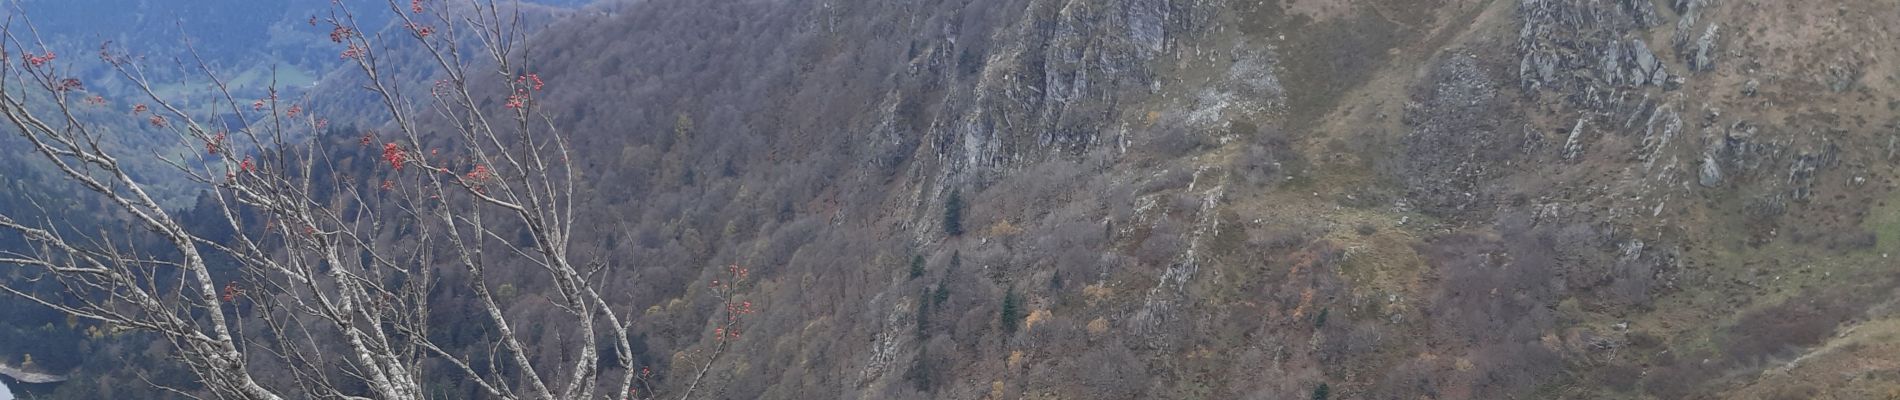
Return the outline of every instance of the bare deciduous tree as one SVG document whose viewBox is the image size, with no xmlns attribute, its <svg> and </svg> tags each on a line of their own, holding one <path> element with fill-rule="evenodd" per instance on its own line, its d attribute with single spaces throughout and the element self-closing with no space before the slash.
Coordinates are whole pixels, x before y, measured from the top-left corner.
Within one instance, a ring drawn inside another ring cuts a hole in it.
<svg viewBox="0 0 1900 400">
<path fill-rule="evenodd" d="M 43 160 L 126 215 L 134 229 L 79 237 L 51 221 L 22 221 L 0 214 L 0 227 L 27 240 L 30 250 L 0 253 L 0 263 L 27 268 L 68 288 L 61 296 L 2 286 L 1 290 L 89 321 L 157 333 L 204 386 L 200 389 L 166 388 L 183 396 L 254 399 L 305 398 L 423 399 L 430 367 L 461 375 L 489 397 L 546 399 L 635 398 L 649 373 L 634 364 L 631 306 L 612 304 L 601 285 L 615 269 L 610 262 L 577 260 L 570 247 L 575 235 L 575 172 L 565 136 L 535 101 L 544 84 L 536 74 L 519 72 L 529 65 L 519 8 L 490 1 L 385 1 L 400 26 L 383 34 L 365 31 L 342 2 L 312 24 L 327 23 L 342 54 L 378 101 L 387 134 L 364 134 L 361 144 L 382 154 L 374 175 L 355 176 L 321 147 L 327 122 L 305 109 L 305 101 L 278 98 L 275 87 L 265 99 L 241 99 L 193 50 L 177 64 L 196 70 L 224 95 L 212 105 L 169 102 L 129 52 L 102 45 L 100 57 L 144 93 L 132 114 L 195 151 L 163 157 L 192 181 L 206 186 L 230 237 L 199 232 L 147 194 L 147 185 L 100 141 L 105 133 L 87 109 L 107 104 L 69 76 L 24 20 L 9 20 L 0 52 L 22 58 L 0 64 L 0 114 Z M 429 326 L 431 289 L 440 285 L 465 285 L 493 332 L 483 357 L 433 340 Z M 542 274 L 552 287 L 541 294 L 564 321 L 553 324 L 513 321 L 488 274 L 501 264 Z M 680 398 L 690 398 L 752 307 L 732 289 L 746 274 L 737 266 L 713 292 L 726 307 L 716 335 L 722 341 L 699 362 Z M 384 56 L 398 40 L 425 54 L 436 80 L 425 92 L 399 76 Z M 537 348 L 524 340 L 523 325 L 556 330 L 570 349 Z M 220 275 L 212 258 L 233 260 L 237 273 Z M 535 357 L 552 351 L 569 357 Z"/>
</svg>

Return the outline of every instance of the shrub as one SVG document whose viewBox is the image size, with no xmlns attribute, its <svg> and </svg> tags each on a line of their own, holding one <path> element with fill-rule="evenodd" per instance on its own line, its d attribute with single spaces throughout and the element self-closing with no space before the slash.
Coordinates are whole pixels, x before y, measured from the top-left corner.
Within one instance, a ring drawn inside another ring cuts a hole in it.
<svg viewBox="0 0 1900 400">
<path fill-rule="evenodd" d="M 512 284 L 504 283 L 496 289 L 495 294 L 499 301 L 505 302 L 511 302 L 519 293 L 518 289 Z"/>
<path fill-rule="evenodd" d="M 1069 380 L 1081 388 L 1080 398 L 1114 400 L 1121 400 L 1142 398 L 1142 390 L 1148 386 L 1151 378 L 1143 361 L 1132 351 L 1118 344 L 1110 344 L 1102 346 L 1095 346 L 1079 357 L 1078 361 L 1069 365 Z"/>
</svg>

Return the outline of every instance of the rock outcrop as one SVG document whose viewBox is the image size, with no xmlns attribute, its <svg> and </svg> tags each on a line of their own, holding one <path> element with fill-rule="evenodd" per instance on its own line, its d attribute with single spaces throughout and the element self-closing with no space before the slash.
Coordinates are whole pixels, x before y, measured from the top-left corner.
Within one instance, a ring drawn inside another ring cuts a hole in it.
<svg viewBox="0 0 1900 400">
<path fill-rule="evenodd" d="M 63 382 L 69 380 L 70 376 L 64 375 L 33 371 L 3 363 L 0 363 L 0 375 L 4 375 L 17 381 L 32 384 L 39 384 Z"/>
</svg>

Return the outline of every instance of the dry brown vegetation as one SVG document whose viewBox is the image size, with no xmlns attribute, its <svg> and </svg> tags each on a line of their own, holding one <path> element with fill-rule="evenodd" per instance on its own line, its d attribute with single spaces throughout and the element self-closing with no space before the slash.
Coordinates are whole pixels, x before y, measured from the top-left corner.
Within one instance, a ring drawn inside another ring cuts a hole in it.
<svg viewBox="0 0 1900 400">
<path fill-rule="evenodd" d="M 1692 72 L 1669 39 L 1675 23 L 1643 24 L 1633 2 L 1535 1 L 1356 1 L 1327 5 L 1191 0 L 778 2 L 651 0 L 578 11 L 532 39 L 554 124 L 572 136 L 578 180 L 576 257 L 615 264 L 598 283 L 612 303 L 635 309 L 631 357 L 662 372 L 657 388 L 678 388 L 680 366 L 721 345 L 704 334 L 721 308 L 704 286 L 729 264 L 752 266 L 762 313 L 711 374 L 717 398 L 1308 398 L 1324 383 L 1331 398 L 1683 398 L 1823 396 L 1836 386 L 1789 384 L 1772 371 L 1823 376 L 1798 358 L 1837 368 L 1894 359 L 1894 346 L 1866 345 L 1870 355 L 1818 351 L 1895 330 L 1884 313 L 1894 276 L 1884 268 L 1899 233 L 1888 111 L 1855 105 L 1892 98 L 1886 65 L 1857 58 L 1852 90 L 1832 90 L 1827 73 L 1789 67 L 1788 54 L 1809 51 L 1775 39 L 1815 37 L 1795 21 L 1749 19 L 1765 2 L 1718 2 L 1691 29 L 1722 23 L 1724 54 L 1710 72 Z M 1536 86 L 1522 57 L 1547 48 L 1519 36 L 1537 4 L 1592 14 L 1600 24 L 1547 33 L 1565 59 L 1596 60 L 1599 41 L 1648 39 L 1679 87 L 1609 85 L 1600 71 L 1578 66 Z M 508 313 L 526 316 L 554 313 L 548 278 L 506 267 L 487 279 L 517 290 Z M 477 326 L 473 292 L 445 287 L 429 295 L 434 326 Z M 1892 5 L 1843 0 L 1838 28 L 1876 38 Z M 1869 372 L 1841 387 L 1869 394 L 1897 385 L 1892 375 Z M 963 235 L 945 235 L 946 202 L 960 192 Z M 443 340 L 473 347 L 489 336 L 482 329 L 445 329 Z M 1661 20 L 1680 21 L 1692 1 L 1653 2 Z M 1697 180 L 1705 153 L 1725 174 L 1715 185 Z M 368 165 L 375 154 L 338 151 L 339 164 Z M 529 332 L 537 345 L 573 347 L 563 336 Z M 1759 95 L 1737 94 L 1742 78 L 1762 79 Z M 447 393 L 472 395 L 470 384 L 444 379 Z M 1866 43 L 1855 48 L 1890 58 L 1900 51 Z"/>
</svg>

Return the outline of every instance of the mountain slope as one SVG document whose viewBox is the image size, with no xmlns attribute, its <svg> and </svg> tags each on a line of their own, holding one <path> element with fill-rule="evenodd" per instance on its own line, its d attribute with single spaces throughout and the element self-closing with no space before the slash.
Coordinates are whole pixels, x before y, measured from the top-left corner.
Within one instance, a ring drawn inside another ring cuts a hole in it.
<svg viewBox="0 0 1900 400">
<path fill-rule="evenodd" d="M 677 393 L 720 339 L 733 349 L 711 372 L 713 398 L 1261 398 L 1628 398 L 1876 398 L 1900 393 L 1892 253 L 1900 251 L 1900 198 L 1895 197 L 1900 42 L 1892 41 L 1900 5 L 1880 1 L 1544 0 L 908 0 L 852 2 L 788 0 L 644 0 L 593 6 L 561 17 L 528 40 L 531 72 L 548 82 L 540 104 L 571 137 L 585 182 L 575 254 L 612 267 L 601 278 L 622 314 L 634 315 L 639 363 L 654 365 L 659 393 Z M 432 292 L 433 325 L 457 351 L 485 352 L 489 341 L 463 287 Z M 759 305 L 743 334 L 714 335 L 717 300 L 707 293 L 728 265 L 746 265 L 757 279 L 741 299 Z M 530 271 L 502 270 L 488 284 L 510 291 L 509 319 L 537 329 L 552 319 L 545 278 Z M 350 131 L 329 139 L 343 169 L 373 164 L 374 150 Z M 348 81 L 331 76 L 321 110 L 348 108 Z M 479 396 L 470 385 L 444 377 L 433 390 L 455 398 Z M 523 328 L 532 346 L 560 346 L 570 339 Z"/>
<path fill-rule="evenodd" d="M 626 302 L 648 308 L 650 357 L 676 360 L 712 340 L 693 328 L 706 299 L 687 284 L 730 262 L 752 266 L 763 278 L 757 295 L 768 309 L 728 366 L 725 397 L 1293 398 L 1324 390 L 1339 398 L 1626 398 L 1749 397 L 1812 389 L 1848 397 L 1894 389 L 1892 376 L 1834 375 L 1837 384 L 1798 383 L 1782 377 L 1837 365 L 1884 365 L 1896 356 L 1876 345 L 1887 330 L 1892 220 L 1893 81 L 1892 5 L 1860 0 L 1794 7 L 1768 2 L 1594 2 L 1559 0 L 1292 2 L 1114 0 L 937 2 L 653 1 L 574 18 L 540 35 L 552 103 L 589 153 L 604 252 L 635 271 Z M 962 236 L 945 235 L 944 206 L 953 191 L 965 200 Z M 912 278 L 908 264 L 920 255 L 925 273 Z"/>
</svg>

